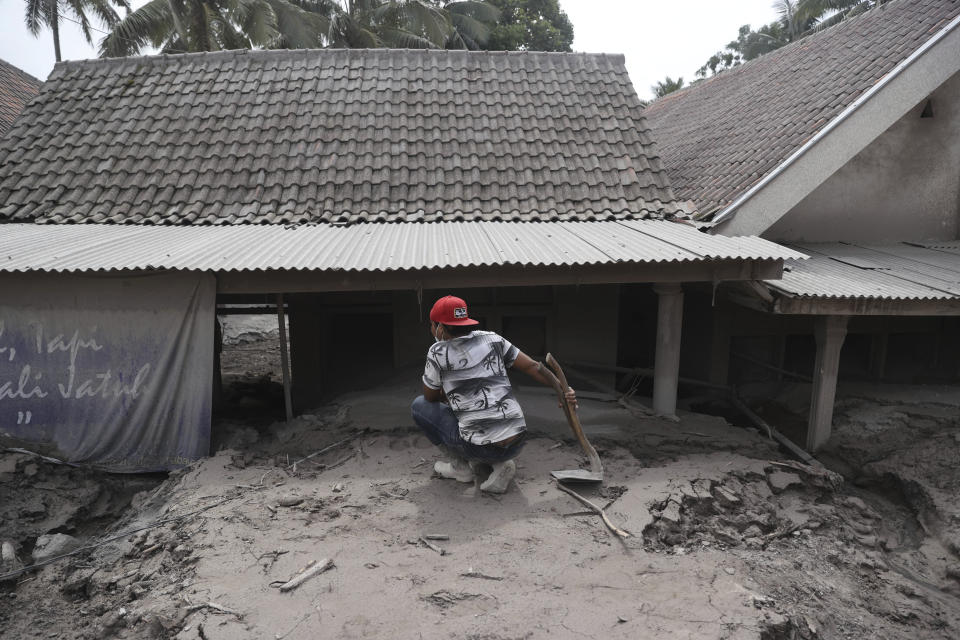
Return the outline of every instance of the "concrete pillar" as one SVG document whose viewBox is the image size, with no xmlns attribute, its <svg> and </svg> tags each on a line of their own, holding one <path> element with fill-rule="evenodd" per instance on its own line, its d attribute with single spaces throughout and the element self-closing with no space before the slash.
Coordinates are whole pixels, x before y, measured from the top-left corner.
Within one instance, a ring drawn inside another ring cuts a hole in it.
<svg viewBox="0 0 960 640">
<path fill-rule="evenodd" d="M 319 405 L 323 389 L 323 367 L 325 359 L 325 343 L 323 339 L 328 327 L 325 317 L 318 303 L 318 296 L 314 294 L 290 294 L 285 297 L 287 301 L 290 333 L 290 357 L 292 385 L 292 401 L 294 414 L 300 414 Z"/>
<path fill-rule="evenodd" d="M 653 408 L 656 414 L 666 416 L 675 416 L 676 412 L 683 308 L 683 293 L 680 284 L 655 284 L 654 289 L 658 296 L 658 316 L 653 398 Z"/>
<path fill-rule="evenodd" d="M 848 316 L 818 316 L 815 321 L 815 334 L 817 346 L 810 410 L 808 422 L 806 445 L 807 450 L 813 452 L 823 445 L 830 438 L 841 348 L 844 341 L 847 329 Z"/>
<path fill-rule="evenodd" d="M 709 381 L 714 384 L 727 385 L 728 381 L 731 346 L 732 340 L 730 318 L 721 310 L 712 314 L 713 328 L 712 336 Z"/>
</svg>

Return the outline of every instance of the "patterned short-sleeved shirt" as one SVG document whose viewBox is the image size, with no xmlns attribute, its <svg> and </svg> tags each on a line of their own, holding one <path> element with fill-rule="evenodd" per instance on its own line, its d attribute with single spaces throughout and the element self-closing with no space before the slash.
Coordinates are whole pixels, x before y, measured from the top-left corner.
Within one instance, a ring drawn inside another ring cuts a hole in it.
<svg viewBox="0 0 960 640">
<path fill-rule="evenodd" d="M 517 358 L 520 350 L 498 334 L 486 331 L 473 331 L 467 335 L 436 343 L 428 351 L 423 378 L 424 385 L 432 389 L 443 389 L 451 408 L 458 419 L 461 437 L 474 444 L 486 444 L 500 441 L 525 431 L 525 420 L 520 406 L 514 395 L 507 371 Z"/>
</svg>

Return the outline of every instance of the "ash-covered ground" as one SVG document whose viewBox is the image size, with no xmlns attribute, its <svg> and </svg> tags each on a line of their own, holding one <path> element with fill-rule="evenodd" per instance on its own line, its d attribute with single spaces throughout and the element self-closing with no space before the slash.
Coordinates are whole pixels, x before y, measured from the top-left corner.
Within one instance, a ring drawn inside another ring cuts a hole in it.
<svg viewBox="0 0 960 640">
<path fill-rule="evenodd" d="M 79 545 L 88 546 L 56 563 L 0 581 L 0 634 L 5 638 L 560 638 L 960 638 L 960 521 L 958 503 L 960 433 L 954 396 L 931 389 L 842 389 L 835 437 L 821 456 L 828 470 L 794 463 L 761 433 L 728 424 L 724 419 L 689 412 L 674 424 L 602 399 L 582 398 L 582 419 L 605 464 L 606 480 L 600 488 L 576 487 L 631 536 L 621 540 L 550 480 L 549 471 L 586 465 L 552 397 L 526 387 L 519 392 L 535 434 L 521 456 L 517 482 L 505 496 L 478 495 L 474 486 L 431 477 L 438 454 L 410 425 L 407 409 L 417 378 L 349 394 L 287 424 L 277 420 L 281 403 L 269 338 L 266 351 L 233 351 L 252 343 L 228 346 L 224 353 L 225 380 L 234 398 L 247 397 L 243 410 L 217 422 L 213 456 L 168 476 L 115 476 L 53 464 L 21 453 L 0 456 L 0 538 L 9 550 L 0 574 Z M 328 558 L 334 566 L 287 592 L 278 588 L 307 566 Z"/>
</svg>

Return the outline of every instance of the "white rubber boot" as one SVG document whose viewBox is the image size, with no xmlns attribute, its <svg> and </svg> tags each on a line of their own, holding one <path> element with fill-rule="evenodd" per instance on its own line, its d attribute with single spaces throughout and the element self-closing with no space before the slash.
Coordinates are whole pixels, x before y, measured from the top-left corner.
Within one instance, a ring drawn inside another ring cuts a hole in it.
<svg viewBox="0 0 960 640">
<path fill-rule="evenodd" d="M 509 460 L 502 463 L 497 463 L 492 465 L 493 470 L 487 480 L 481 484 L 481 490 L 485 492 L 501 494 L 507 491 L 509 484 L 516 474 L 516 465 L 513 460 Z"/>
</svg>

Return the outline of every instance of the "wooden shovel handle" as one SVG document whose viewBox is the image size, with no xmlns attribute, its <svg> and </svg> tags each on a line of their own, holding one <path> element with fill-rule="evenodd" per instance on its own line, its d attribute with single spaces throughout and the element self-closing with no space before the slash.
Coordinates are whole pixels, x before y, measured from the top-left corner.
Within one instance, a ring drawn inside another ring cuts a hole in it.
<svg viewBox="0 0 960 640">
<path fill-rule="evenodd" d="M 556 392 L 570 427 L 580 444 L 585 454 L 589 458 L 592 472 L 602 474 L 602 466 L 598 454 L 587 439 L 583 431 L 575 408 L 567 402 L 566 393 L 569 388 L 565 374 L 556 360 L 549 352 L 545 358 L 550 368 L 544 367 L 542 363 L 538 363 L 538 369 L 550 382 Z"/>
</svg>

